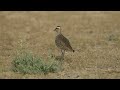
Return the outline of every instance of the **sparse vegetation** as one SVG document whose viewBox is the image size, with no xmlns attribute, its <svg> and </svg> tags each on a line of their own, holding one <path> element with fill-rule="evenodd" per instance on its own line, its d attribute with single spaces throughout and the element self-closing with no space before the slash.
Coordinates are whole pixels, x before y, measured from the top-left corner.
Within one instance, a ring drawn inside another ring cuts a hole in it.
<svg viewBox="0 0 120 90">
<path fill-rule="evenodd" d="M 59 69 L 58 61 L 57 63 L 54 58 L 51 58 L 49 57 L 46 63 L 45 60 L 42 58 L 35 56 L 31 53 L 30 53 L 25 52 L 17 56 L 16 57 L 13 62 L 14 68 L 13 66 L 13 71 L 16 72 L 27 74 L 31 74 L 42 73 L 46 74 L 50 72 L 51 73 L 57 72 Z"/>
<path fill-rule="evenodd" d="M 118 35 L 114 35 L 113 34 L 109 35 L 109 36 L 108 40 L 111 41 L 118 41 L 119 39 Z"/>
</svg>

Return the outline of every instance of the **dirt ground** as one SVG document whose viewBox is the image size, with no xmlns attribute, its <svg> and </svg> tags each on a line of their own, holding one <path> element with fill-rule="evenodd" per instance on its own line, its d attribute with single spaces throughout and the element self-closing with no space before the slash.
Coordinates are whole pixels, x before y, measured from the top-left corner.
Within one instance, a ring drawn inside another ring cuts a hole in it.
<svg viewBox="0 0 120 90">
<path fill-rule="evenodd" d="M 5 79 L 59 79 L 120 79 L 120 12 L 96 11 L 1 11 L 0 14 L 0 78 Z M 66 52 L 65 57 L 65 61 L 64 59 L 62 70 L 56 73 L 50 73 L 46 75 L 42 74 L 24 74 L 16 73 L 11 70 L 13 58 L 15 57 L 16 51 L 19 47 L 22 47 L 28 50 L 33 52 L 35 54 L 44 57 L 48 56 L 49 54 L 50 53 L 54 55 L 58 55 L 60 54 L 60 50 L 56 47 L 54 40 L 55 40 L 55 32 L 53 31 L 57 25 L 62 26 L 62 31 L 63 35 L 67 37 L 70 41 L 72 46 L 75 51 L 74 53 L 70 52 Z"/>
</svg>

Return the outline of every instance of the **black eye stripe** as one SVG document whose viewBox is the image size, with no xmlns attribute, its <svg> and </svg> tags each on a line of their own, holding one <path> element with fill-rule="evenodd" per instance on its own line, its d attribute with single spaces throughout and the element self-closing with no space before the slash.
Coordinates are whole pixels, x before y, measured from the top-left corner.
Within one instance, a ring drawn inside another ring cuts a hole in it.
<svg viewBox="0 0 120 90">
<path fill-rule="evenodd" d="M 59 27 L 61 26 L 56 26 Z"/>
</svg>

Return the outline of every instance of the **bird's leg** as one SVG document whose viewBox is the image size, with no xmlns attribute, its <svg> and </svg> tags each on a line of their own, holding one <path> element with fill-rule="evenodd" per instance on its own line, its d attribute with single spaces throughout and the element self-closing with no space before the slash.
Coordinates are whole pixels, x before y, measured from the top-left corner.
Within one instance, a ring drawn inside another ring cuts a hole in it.
<svg viewBox="0 0 120 90">
<path fill-rule="evenodd" d="M 63 51 L 61 49 L 61 57 L 63 57 Z"/>
<path fill-rule="evenodd" d="M 65 50 L 63 50 L 63 58 L 65 54 Z"/>
<path fill-rule="evenodd" d="M 63 60 L 64 58 L 65 50 L 61 50 L 61 56 Z"/>
<path fill-rule="evenodd" d="M 54 59 L 59 60 L 64 60 L 64 52 L 61 48 L 61 56 L 58 56 Z"/>
</svg>

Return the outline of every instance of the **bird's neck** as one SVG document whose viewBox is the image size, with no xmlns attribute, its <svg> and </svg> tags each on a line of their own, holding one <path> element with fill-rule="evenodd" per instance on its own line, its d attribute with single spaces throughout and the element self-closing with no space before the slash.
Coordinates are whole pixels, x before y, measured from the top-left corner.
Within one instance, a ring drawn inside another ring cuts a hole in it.
<svg viewBox="0 0 120 90">
<path fill-rule="evenodd" d="M 57 35 L 60 35 L 62 33 L 58 33 L 57 31 Z"/>
<path fill-rule="evenodd" d="M 60 29 L 58 33 L 57 31 L 57 35 L 61 34 L 61 30 Z"/>
</svg>

